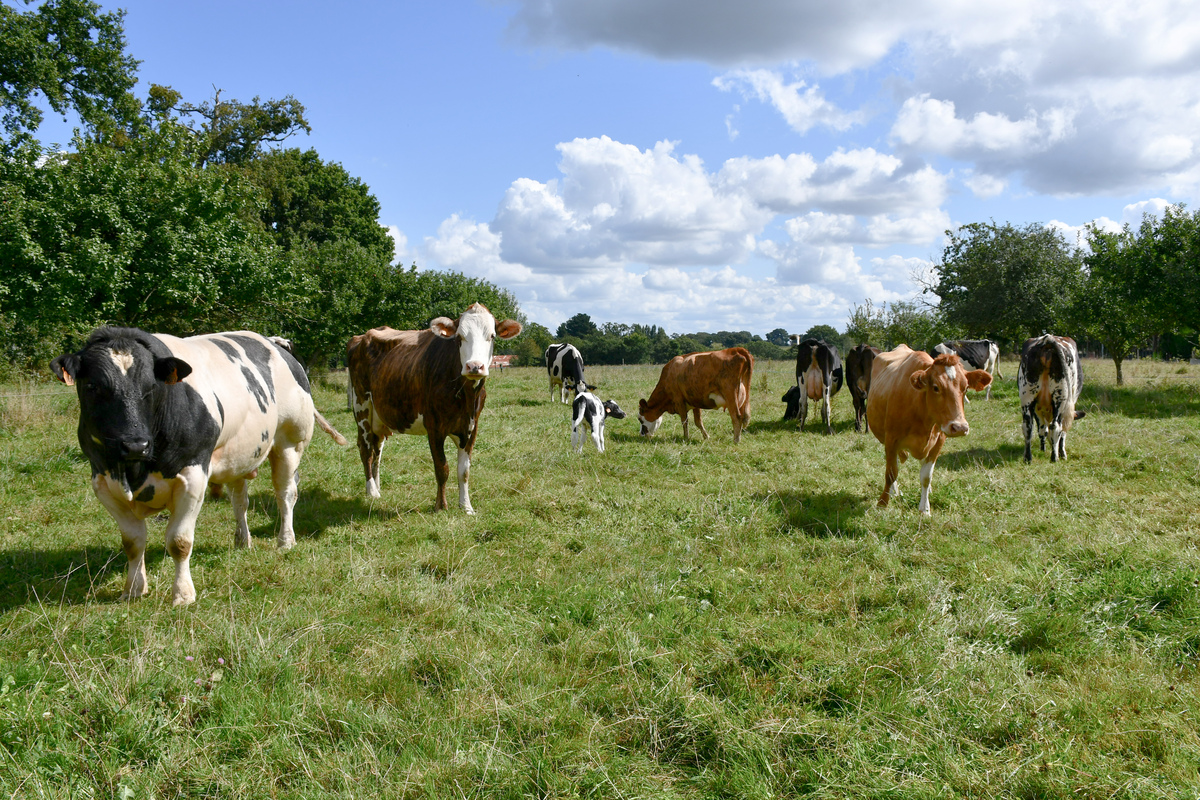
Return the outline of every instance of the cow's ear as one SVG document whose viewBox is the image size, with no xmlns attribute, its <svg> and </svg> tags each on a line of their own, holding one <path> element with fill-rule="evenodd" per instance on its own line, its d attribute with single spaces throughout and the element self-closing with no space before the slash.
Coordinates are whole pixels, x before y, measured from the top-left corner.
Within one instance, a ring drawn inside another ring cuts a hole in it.
<svg viewBox="0 0 1200 800">
<path fill-rule="evenodd" d="M 523 328 L 520 323 L 514 320 L 509 319 L 497 324 L 496 329 L 497 336 L 504 340 L 511 339 L 520 334 Z"/>
<path fill-rule="evenodd" d="M 189 364 L 175 357 L 154 359 L 154 373 L 157 380 L 169 385 L 179 382 L 193 371 Z"/>
<path fill-rule="evenodd" d="M 988 387 L 992 382 L 992 376 L 984 370 L 973 370 L 966 373 L 968 388 L 975 391 L 981 391 Z"/>
<path fill-rule="evenodd" d="M 76 377 L 80 364 L 80 360 L 78 354 L 65 354 L 55 358 L 49 366 L 56 378 L 68 386 L 74 386 L 76 382 Z"/>
<path fill-rule="evenodd" d="M 647 401 L 644 399 L 639 399 L 639 413 L 644 415 L 648 407 Z"/>
<path fill-rule="evenodd" d="M 928 382 L 928 373 L 924 370 L 919 370 L 910 375 L 910 380 L 913 387 L 918 391 L 924 391 Z"/>
<path fill-rule="evenodd" d="M 446 317 L 438 317 L 431 321 L 429 328 L 433 333 L 441 338 L 450 339 L 457 337 L 457 322 Z"/>
</svg>

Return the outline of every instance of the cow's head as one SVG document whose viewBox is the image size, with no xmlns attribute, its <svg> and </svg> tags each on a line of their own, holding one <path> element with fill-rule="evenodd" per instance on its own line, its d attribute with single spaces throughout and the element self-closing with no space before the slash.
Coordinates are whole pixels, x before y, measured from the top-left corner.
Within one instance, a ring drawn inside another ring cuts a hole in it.
<svg viewBox="0 0 1200 800">
<path fill-rule="evenodd" d="M 430 324 L 430 330 L 441 339 L 458 339 L 462 375 L 473 382 L 487 377 L 495 338 L 510 339 L 521 333 L 522 325 L 511 319 L 498 323 L 485 306 L 477 303 L 472 305 L 455 321 L 445 317 L 436 318 Z"/>
<path fill-rule="evenodd" d="M 80 406 L 79 436 L 81 447 L 97 469 L 147 462 L 152 459 L 155 414 L 166 386 L 179 382 L 193 370 L 186 362 L 169 355 L 165 347 L 142 330 L 119 328 L 101 328 L 93 333 L 81 351 L 62 355 L 52 361 L 50 367 L 55 376 L 66 385 L 76 387 Z"/>
<path fill-rule="evenodd" d="M 623 411 L 615 401 L 609 400 L 603 403 L 606 417 L 611 417 L 617 419 L 625 419 L 627 415 L 625 411 Z"/>
<path fill-rule="evenodd" d="M 652 436 L 658 429 L 662 423 L 663 417 L 664 416 L 660 415 L 653 419 L 648 419 L 647 415 L 649 412 L 648 402 L 644 399 L 639 399 L 639 413 L 638 417 L 640 425 L 640 435 L 648 437 Z"/>
<path fill-rule="evenodd" d="M 959 356 L 942 354 L 938 356 L 928 368 L 914 372 L 910 377 L 911 385 L 925 396 L 927 413 L 940 431 L 948 437 L 963 436 L 969 434 L 969 425 L 965 419 L 963 397 L 967 389 L 978 391 L 985 389 L 991 382 L 991 375 L 982 370 L 965 370 Z"/>
</svg>

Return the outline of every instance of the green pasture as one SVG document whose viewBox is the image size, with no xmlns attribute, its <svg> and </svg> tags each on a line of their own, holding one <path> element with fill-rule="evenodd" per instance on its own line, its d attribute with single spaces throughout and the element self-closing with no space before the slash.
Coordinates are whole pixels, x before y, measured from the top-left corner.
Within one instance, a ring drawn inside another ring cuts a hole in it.
<svg viewBox="0 0 1200 800">
<path fill-rule="evenodd" d="M 1082 410 L 1060 465 L 1038 450 L 1025 465 L 1012 362 L 987 402 L 980 395 L 966 408 L 972 434 L 948 443 L 934 473 L 931 520 L 918 515 L 917 465 L 901 467 L 902 499 L 879 511 L 883 450 L 870 434 L 855 435 L 848 391 L 834 399 L 835 435 L 779 422 L 793 365 L 761 362 L 753 379 L 752 426 L 736 447 L 724 412 L 705 412 L 711 440 L 684 442 L 674 417 L 649 441 L 637 437 L 636 407 L 657 380 L 657 367 L 596 367 L 587 375 L 633 416 L 609 424 L 607 453 L 570 450 L 569 407 L 551 402 L 544 370 L 526 367 L 493 374 L 472 469 L 473 518 L 457 510 L 435 514 L 432 466 L 423 437 L 393 437 L 384 449 L 381 500 L 366 499 L 357 448 L 339 448 L 320 432 L 302 463 L 295 550 L 276 553 L 274 500 L 265 474 L 252 485 L 252 551 L 235 551 L 229 501 L 208 501 L 199 519 L 192 566 L 198 601 L 187 609 L 170 608 L 171 565 L 156 521 L 147 558 L 152 594 L 133 604 L 119 602 L 125 563 L 116 526 L 93 496 L 75 438 L 75 397 L 54 382 L 0 385 L 0 798 L 769 798 L 774 797 L 1193 798 L 1200 794 L 1200 521 L 1200 367 L 1127 361 L 1124 387 L 1116 387 L 1111 362 L 1086 361 Z M 318 407 L 353 439 L 341 375 L 316 385 Z"/>
</svg>

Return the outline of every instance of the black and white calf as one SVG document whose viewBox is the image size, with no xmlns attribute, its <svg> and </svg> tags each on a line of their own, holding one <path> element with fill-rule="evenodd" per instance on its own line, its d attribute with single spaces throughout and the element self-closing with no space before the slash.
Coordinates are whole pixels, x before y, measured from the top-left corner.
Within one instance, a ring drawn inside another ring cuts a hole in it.
<svg viewBox="0 0 1200 800">
<path fill-rule="evenodd" d="M 104 328 L 94 331 L 81 351 L 56 357 L 50 367 L 59 380 L 76 387 L 80 406 L 78 443 L 92 466 L 92 489 L 121 529 L 124 550 L 129 560 L 122 598 L 135 599 L 149 591 L 144 558 L 147 541 L 146 518 L 167 510 L 170 516 L 166 529 L 166 550 L 175 562 L 173 605 L 187 605 L 196 597 L 189 566 L 196 522 L 208 484 L 229 485 L 236 526 L 235 547 L 250 547 L 247 481 L 255 477 L 262 462 L 269 459 L 281 521 L 277 541 L 280 550 L 294 546 L 293 510 L 297 497 L 297 466 L 314 432 L 314 420 L 340 444 L 347 443 L 315 409 L 306 373 L 290 352 L 278 343 L 248 331 L 181 338 L 129 328 Z"/>
<path fill-rule="evenodd" d="M 809 400 L 820 400 L 823 420 L 827 433 L 832 433 L 831 418 L 831 399 L 840 391 L 843 381 L 843 369 L 841 359 L 835 347 L 817 339 L 807 339 L 799 342 L 799 335 L 792 335 L 790 342 L 798 346 L 796 369 L 796 385 L 800 388 L 798 415 L 802 432 L 806 421 Z"/>
<path fill-rule="evenodd" d="M 584 442 L 584 432 L 581 427 L 585 424 L 591 429 L 591 437 L 598 451 L 603 453 L 605 449 L 604 438 L 605 421 L 609 417 L 620 419 L 626 418 L 626 413 L 612 400 L 602 401 L 595 395 L 586 391 L 578 393 L 573 403 L 572 446 L 577 452 L 582 453 Z"/>
<path fill-rule="evenodd" d="M 957 354 L 961 360 L 973 369 L 983 370 L 994 377 L 1004 378 L 998 371 L 999 344 L 991 340 L 982 339 L 980 340 L 946 340 L 934 347 L 930 353 L 935 359 L 938 354 Z M 990 400 L 991 384 L 989 384 L 984 398 Z"/>
<path fill-rule="evenodd" d="M 574 391 L 577 397 L 580 392 L 587 391 L 588 387 L 584 378 L 584 364 L 580 352 L 572 344 L 556 343 L 549 346 L 545 353 L 545 357 L 550 386 L 551 397 L 553 398 L 556 387 L 560 390 L 560 402 L 567 403 L 567 391 Z"/>
<path fill-rule="evenodd" d="M 1076 344 L 1072 338 L 1046 334 L 1027 340 L 1023 346 L 1017 380 L 1022 413 L 1025 444 L 1025 462 L 1031 461 L 1031 440 L 1033 429 L 1037 427 L 1042 452 L 1045 450 L 1047 432 L 1051 439 L 1051 462 L 1066 457 L 1065 443 L 1066 435 L 1074 420 L 1083 418 L 1086 412 L 1074 410 L 1082 387 L 1082 371 Z"/>
</svg>

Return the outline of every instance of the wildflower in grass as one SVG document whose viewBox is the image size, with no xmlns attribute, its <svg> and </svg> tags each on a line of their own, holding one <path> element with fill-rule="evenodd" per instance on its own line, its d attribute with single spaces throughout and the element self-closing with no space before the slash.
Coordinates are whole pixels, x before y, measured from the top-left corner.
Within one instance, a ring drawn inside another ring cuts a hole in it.
<svg viewBox="0 0 1200 800">
<path fill-rule="evenodd" d="M 225 660 L 222 656 L 217 659 L 219 665 L 224 666 L 225 662 Z"/>
<path fill-rule="evenodd" d="M 194 657 L 189 655 L 190 656 L 186 656 L 185 659 L 186 661 L 190 662 L 194 660 Z"/>
</svg>

